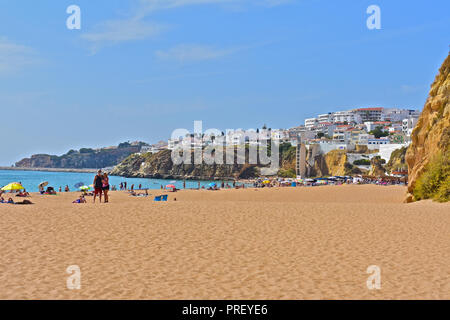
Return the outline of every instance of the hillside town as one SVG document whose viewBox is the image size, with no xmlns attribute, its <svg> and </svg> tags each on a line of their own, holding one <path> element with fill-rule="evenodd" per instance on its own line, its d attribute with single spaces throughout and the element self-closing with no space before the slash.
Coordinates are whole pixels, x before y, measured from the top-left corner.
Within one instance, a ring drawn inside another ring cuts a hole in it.
<svg viewBox="0 0 450 320">
<path fill-rule="evenodd" d="M 179 147 L 192 149 L 205 147 L 209 145 L 219 146 L 260 145 L 265 145 L 269 139 L 282 143 L 288 143 L 294 146 L 304 145 L 306 150 L 314 154 L 326 154 L 333 150 L 345 150 L 350 154 L 357 150 L 368 150 L 365 155 L 355 156 L 354 161 L 369 159 L 379 156 L 384 161 L 388 162 L 393 151 L 409 145 L 411 141 L 411 134 L 420 115 L 420 111 L 411 109 L 389 108 L 377 107 L 375 108 L 360 108 L 344 111 L 331 112 L 315 116 L 317 117 L 305 119 L 303 124 L 287 129 L 271 129 L 264 125 L 261 129 L 251 130 L 228 130 L 224 132 L 208 132 L 195 134 L 190 133 L 170 138 L 166 143 L 161 141 L 157 144 L 143 147 L 141 153 L 151 152 L 156 153 L 165 149 L 173 150 Z M 297 148 L 299 159 L 301 148 Z M 300 175 L 300 168 L 296 174 Z"/>
</svg>

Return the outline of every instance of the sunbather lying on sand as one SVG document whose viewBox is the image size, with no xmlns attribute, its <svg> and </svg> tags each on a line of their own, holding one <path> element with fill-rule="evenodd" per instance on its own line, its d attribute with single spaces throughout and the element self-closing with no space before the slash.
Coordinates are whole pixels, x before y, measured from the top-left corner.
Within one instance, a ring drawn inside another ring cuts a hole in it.
<svg viewBox="0 0 450 320">
<path fill-rule="evenodd" d="M 137 193 L 133 191 L 131 192 L 130 193 L 131 196 L 140 197 L 145 197 L 149 196 L 148 190 L 145 190 L 145 193 Z"/>
<path fill-rule="evenodd" d="M 86 199 L 85 199 L 84 195 L 82 195 L 76 200 L 72 202 L 75 203 L 87 203 Z"/>
<path fill-rule="evenodd" d="M 16 197 L 29 197 L 30 195 L 25 189 L 24 191 L 17 194 Z"/>
<path fill-rule="evenodd" d="M 31 201 L 27 200 L 23 200 L 22 202 L 17 202 L 13 204 L 17 205 L 28 205 L 33 204 Z"/>
</svg>

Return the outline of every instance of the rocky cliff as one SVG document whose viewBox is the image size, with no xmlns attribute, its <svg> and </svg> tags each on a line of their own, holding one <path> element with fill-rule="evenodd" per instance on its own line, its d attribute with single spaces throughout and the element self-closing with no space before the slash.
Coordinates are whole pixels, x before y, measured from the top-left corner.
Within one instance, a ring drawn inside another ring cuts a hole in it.
<svg viewBox="0 0 450 320">
<path fill-rule="evenodd" d="M 164 150 L 154 154 L 147 153 L 140 155 L 131 155 L 121 163 L 114 168 L 111 174 L 114 175 L 129 177 L 140 177 L 166 179 L 202 179 L 206 180 L 221 179 L 248 178 L 254 177 L 259 175 L 258 167 L 254 166 L 239 164 L 230 165 L 226 164 L 215 164 L 209 165 L 204 163 L 200 164 L 181 164 L 177 165 L 173 163 L 170 150 Z"/>
<path fill-rule="evenodd" d="M 16 167 L 27 168 L 55 168 L 74 169 L 97 168 L 113 167 L 132 154 L 140 151 L 142 144 L 132 145 L 125 143 L 117 147 L 113 147 L 93 150 L 95 149 L 83 148 L 78 151 L 72 150 L 61 156 L 42 154 L 34 155 L 29 158 L 23 159 L 15 164 Z"/>
<path fill-rule="evenodd" d="M 385 161 L 379 156 L 378 156 L 371 158 L 371 167 L 368 174 L 371 176 L 380 177 L 386 176 L 385 175 L 385 173 L 386 171 L 383 165 L 384 165 Z"/>
<path fill-rule="evenodd" d="M 430 93 L 418 122 L 412 134 L 412 142 L 406 154 L 406 158 L 409 174 L 407 202 L 424 199 L 433 199 L 441 201 L 448 201 L 450 197 L 450 181 L 449 175 L 450 167 L 449 163 L 450 155 L 449 147 L 450 139 L 450 56 L 448 56 L 439 71 L 431 88 Z"/>
<path fill-rule="evenodd" d="M 257 177 L 261 175 L 266 166 L 258 164 L 248 164 L 248 149 L 245 155 L 247 161 L 239 161 L 247 164 L 238 164 L 237 160 L 239 156 L 235 151 L 235 164 L 225 164 L 225 157 L 224 164 L 213 164 L 209 165 L 203 162 L 202 164 L 193 164 L 193 153 L 191 153 L 191 164 L 180 164 L 178 165 L 173 163 L 170 150 L 164 150 L 154 154 L 147 153 L 140 155 L 131 155 L 121 163 L 115 167 L 111 174 L 120 176 L 171 179 L 201 179 L 205 180 L 224 179 L 244 179 Z M 282 144 L 280 147 L 280 172 L 289 176 L 295 176 L 295 148 L 288 144 Z"/>
<path fill-rule="evenodd" d="M 311 176 L 319 177 L 330 176 L 342 176 L 358 174 L 362 173 L 360 169 L 353 165 L 348 162 L 347 152 L 344 150 L 333 150 L 328 153 L 324 155 L 322 154 L 316 157 L 314 166 L 311 171 Z"/>
<path fill-rule="evenodd" d="M 403 147 L 401 148 L 393 151 L 391 155 L 390 159 L 386 165 L 385 168 L 389 173 L 391 173 L 395 171 L 403 171 L 407 168 L 406 159 L 406 155 L 407 147 Z"/>
</svg>

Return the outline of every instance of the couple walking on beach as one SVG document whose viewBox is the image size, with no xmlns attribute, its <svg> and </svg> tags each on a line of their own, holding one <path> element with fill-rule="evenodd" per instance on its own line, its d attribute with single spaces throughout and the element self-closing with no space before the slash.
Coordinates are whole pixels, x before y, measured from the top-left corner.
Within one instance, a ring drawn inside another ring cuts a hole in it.
<svg viewBox="0 0 450 320">
<path fill-rule="evenodd" d="M 99 200 L 101 203 L 102 195 L 103 193 L 104 195 L 104 202 L 107 203 L 109 202 L 109 198 L 108 193 L 110 189 L 109 182 L 109 178 L 107 174 L 108 173 L 102 173 L 102 171 L 98 170 L 96 177 L 95 175 L 93 186 L 94 184 L 94 200 L 93 198 L 94 204 L 97 196 L 98 195 L 99 196 Z"/>
</svg>

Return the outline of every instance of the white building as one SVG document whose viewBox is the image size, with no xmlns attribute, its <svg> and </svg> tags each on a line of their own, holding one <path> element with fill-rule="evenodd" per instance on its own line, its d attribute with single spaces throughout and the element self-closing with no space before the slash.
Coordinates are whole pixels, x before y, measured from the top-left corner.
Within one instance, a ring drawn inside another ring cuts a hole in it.
<svg viewBox="0 0 450 320">
<path fill-rule="evenodd" d="M 168 149 L 170 150 L 174 150 L 177 146 L 181 144 L 182 139 L 169 139 L 168 142 Z"/>
<path fill-rule="evenodd" d="M 375 136 L 365 133 L 360 133 L 358 139 L 358 145 L 367 145 L 369 141 L 369 139 L 373 139 L 374 137 Z"/>
<path fill-rule="evenodd" d="M 417 123 L 418 118 L 410 117 L 405 119 L 402 122 L 402 132 L 409 137 Z"/>
<path fill-rule="evenodd" d="M 163 148 L 158 146 L 143 146 L 140 151 L 141 154 L 145 153 L 149 153 L 153 154 L 157 153 L 162 150 L 163 150 Z"/>
<path fill-rule="evenodd" d="M 361 123 L 361 119 L 359 115 L 352 111 L 341 111 L 337 112 L 332 113 L 332 122 L 335 123 L 345 123 L 343 122 L 352 123 L 357 123 L 355 124 Z"/>
<path fill-rule="evenodd" d="M 380 108 L 361 108 L 353 110 L 353 112 L 359 116 L 362 122 L 375 122 L 384 121 L 384 108 L 378 107 Z"/>
<path fill-rule="evenodd" d="M 392 123 L 389 128 L 389 132 L 392 133 L 398 132 L 402 132 L 402 124 L 400 123 Z"/>
<path fill-rule="evenodd" d="M 379 145 L 379 153 L 380 157 L 388 162 L 390 159 L 392 152 L 403 147 L 406 147 L 410 144 L 408 143 L 404 144 L 385 144 Z"/>
<path fill-rule="evenodd" d="M 308 118 L 310 119 L 305 119 L 305 127 L 307 128 L 311 128 L 315 127 L 318 123 L 318 119 L 316 118 Z"/>
<path fill-rule="evenodd" d="M 380 145 L 390 144 L 390 140 L 387 138 L 378 138 L 373 139 L 369 139 L 368 141 L 368 145 L 375 145 L 379 146 Z"/>
<path fill-rule="evenodd" d="M 337 127 L 336 125 L 330 122 L 325 122 L 321 123 L 318 123 L 316 131 L 319 132 L 320 132 L 332 138 L 334 131 Z"/>
<path fill-rule="evenodd" d="M 404 119 L 406 118 L 413 117 L 418 118 L 420 115 L 420 111 L 416 110 L 408 109 L 388 108 L 390 109 L 384 109 L 384 116 L 385 120 L 388 120 L 392 122 L 400 122 Z"/>
<path fill-rule="evenodd" d="M 318 115 L 318 122 L 319 124 L 324 123 L 329 123 L 333 121 L 333 117 L 332 113 L 326 113 L 328 114 L 324 114 Z"/>
<path fill-rule="evenodd" d="M 370 132 L 374 130 L 378 127 L 380 127 L 384 129 L 386 126 L 390 126 L 391 124 L 390 122 L 386 121 L 378 121 L 376 122 L 370 121 L 368 122 L 364 122 L 364 124 L 366 128 L 367 132 Z"/>
</svg>

